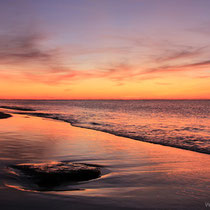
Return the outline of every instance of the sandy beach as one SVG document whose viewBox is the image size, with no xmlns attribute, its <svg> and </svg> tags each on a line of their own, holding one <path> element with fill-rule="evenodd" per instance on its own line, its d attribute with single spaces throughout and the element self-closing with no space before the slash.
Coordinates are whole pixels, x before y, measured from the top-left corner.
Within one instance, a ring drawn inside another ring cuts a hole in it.
<svg viewBox="0 0 210 210">
<path fill-rule="evenodd" d="M 14 114 L 9 118 L 0 120 L 0 164 L 1 170 L 0 195 L 0 204 L 3 209 L 97 209 L 195 209 L 205 209 L 210 196 L 209 190 L 210 176 L 210 169 L 208 166 L 210 159 L 209 155 L 170 147 L 137 141 L 93 130 L 74 127 L 68 123 L 44 118 Z M 65 186 L 65 188 L 43 192 L 34 192 L 28 187 L 19 181 L 12 179 L 7 170 L 8 165 L 20 163 L 34 163 L 56 161 L 62 161 L 64 160 L 81 163 L 97 164 L 103 166 L 102 176 L 100 178 L 71 185 Z"/>
<path fill-rule="evenodd" d="M 210 43 L 210 0 L 89 0 L 0 0 L 0 185 L 0 210 L 130 210 L 134 209 L 151 210 L 195 210 L 210 209 Z"/>
</svg>

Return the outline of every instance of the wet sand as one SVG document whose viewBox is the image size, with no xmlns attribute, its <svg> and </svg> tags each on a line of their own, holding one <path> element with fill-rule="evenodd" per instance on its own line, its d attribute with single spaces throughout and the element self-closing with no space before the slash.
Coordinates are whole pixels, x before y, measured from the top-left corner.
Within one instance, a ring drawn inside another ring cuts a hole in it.
<svg viewBox="0 0 210 210">
<path fill-rule="evenodd" d="M 118 137 L 107 133 L 74 127 L 67 123 L 54 120 L 37 117 L 31 117 L 14 114 L 11 118 L 0 120 L 0 204 L 3 209 L 108 209 L 206 209 L 205 203 L 210 201 L 210 169 L 209 165 L 210 159 L 210 155 L 164 146 L 158 145 L 132 140 L 128 138 Z M 56 189 L 60 191 L 36 192 L 30 191 L 30 187 L 23 188 L 25 185 L 19 181 L 11 179 L 6 169 L 8 165 L 20 163 L 56 161 L 61 161 L 66 160 L 74 162 L 103 165 L 105 169 L 101 177 L 97 179 L 68 186 L 64 188 Z"/>
<path fill-rule="evenodd" d="M 12 115 L 1 112 L 0 113 L 0 119 L 5 119 L 11 117 Z"/>
</svg>

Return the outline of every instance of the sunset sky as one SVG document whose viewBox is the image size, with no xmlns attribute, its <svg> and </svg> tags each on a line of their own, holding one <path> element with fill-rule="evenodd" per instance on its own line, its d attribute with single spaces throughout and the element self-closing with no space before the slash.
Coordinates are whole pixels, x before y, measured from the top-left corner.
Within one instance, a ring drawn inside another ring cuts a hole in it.
<svg viewBox="0 0 210 210">
<path fill-rule="evenodd" d="M 0 98 L 5 99 L 210 99 L 210 0 L 205 0 L 0 0 Z"/>
</svg>

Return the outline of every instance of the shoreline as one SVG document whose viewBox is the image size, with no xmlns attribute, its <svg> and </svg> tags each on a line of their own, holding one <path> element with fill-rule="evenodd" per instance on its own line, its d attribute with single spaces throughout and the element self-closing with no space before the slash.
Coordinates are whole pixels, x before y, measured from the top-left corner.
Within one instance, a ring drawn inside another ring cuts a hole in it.
<svg viewBox="0 0 210 210">
<path fill-rule="evenodd" d="M 50 114 L 46 113 L 39 113 L 33 112 L 35 113 L 25 112 L 14 112 L 14 114 L 18 114 L 31 116 L 42 117 L 48 119 L 52 119 L 68 123 L 72 126 L 80 128 L 93 130 L 111 134 L 116 136 L 121 137 L 128 138 L 132 140 L 144 142 L 154 144 L 171 147 L 195 152 L 205 154 L 210 154 L 210 151 L 209 151 L 205 149 L 194 148 L 190 148 L 186 146 L 180 145 L 168 144 L 164 142 L 154 142 L 146 140 L 140 137 L 130 136 L 113 132 L 110 131 L 105 129 L 99 129 L 86 126 L 79 125 L 75 124 L 74 120 L 67 120 L 61 119 L 57 117 L 50 116 Z M 3 107 L 2 109 L 4 109 Z"/>
<path fill-rule="evenodd" d="M 209 178 L 208 174 L 210 170 L 207 166 L 210 160 L 209 155 L 170 147 L 138 141 L 131 141 L 127 138 L 114 136 L 114 135 L 88 129 L 79 128 L 60 121 L 31 116 L 26 117 L 22 115 L 14 114 L 14 116 L 4 121 L 0 120 L 1 146 L 4 145 L 3 152 L 9 150 L 5 158 L 10 161 L 21 162 L 34 161 L 32 162 L 46 161 L 46 159 L 70 160 L 78 162 L 85 162 L 102 165 L 111 172 L 95 180 L 78 184 L 74 188 L 82 190 L 70 190 L 40 193 L 21 191 L 14 188 L 9 188 L 4 186 L 0 186 L 0 204 L 2 204 L 8 209 L 14 209 L 20 207 L 30 209 L 44 209 L 48 208 L 52 209 L 53 202 L 58 209 L 68 209 L 72 207 L 75 209 L 90 209 L 96 207 L 102 209 L 133 209 L 137 208 L 142 209 L 165 209 L 203 209 L 209 195 L 208 187 L 209 183 Z M 13 151 L 20 155 L 17 160 L 13 160 Z M 14 135 L 15 137 L 14 142 L 8 142 Z M 1 165 L 9 164 L 2 159 Z M 1 178 L 4 183 L 4 177 L 1 173 Z M 39 153 L 40 149 L 45 152 Z M 17 148 L 14 146 L 17 141 Z M 4 127 L 8 130 L 4 132 Z M 22 146 L 26 147 L 23 151 Z M 14 207 L 9 204 L 13 203 Z"/>
</svg>

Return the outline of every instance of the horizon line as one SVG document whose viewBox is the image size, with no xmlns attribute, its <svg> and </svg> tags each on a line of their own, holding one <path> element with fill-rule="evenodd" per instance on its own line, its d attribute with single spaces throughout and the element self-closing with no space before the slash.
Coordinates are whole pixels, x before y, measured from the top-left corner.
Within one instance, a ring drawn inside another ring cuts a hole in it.
<svg viewBox="0 0 210 210">
<path fill-rule="evenodd" d="M 187 99 L 183 98 L 179 99 L 180 98 L 175 99 L 177 98 L 173 99 L 174 98 L 170 99 L 161 99 L 163 98 L 157 99 L 151 99 L 153 98 L 149 99 L 121 99 L 120 98 L 112 99 L 114 98 L 110 99 L 83 99 L 85 98 L 77 99 L 43 99 L 45 98 L 41 99 L 37 99 L 29 98 L 31 99 L 26 99 L 22 98 L 24 99 L 19 98 L 15 99 L 14 98 L 12 99 L 1 99 L 0 97 L 0 100 L 38 100 L 36 101 L 41 100 L 56 101 L 62 101 L 66 100 L 67 102 L 67 100 L 72 101 L 86 100 L 87 102 L 87 100 L 91 101 L 102 100 L 102 101 L 121 100 L 127 101 L 132 100 L 140 101 L 141 100 L 143 101 L 144 100 L 144 101 L 149 100 L 210 100 L 210 98 L 208 99 L 199 98 L 201 99 L 197 98 Z"/>
</svg>

